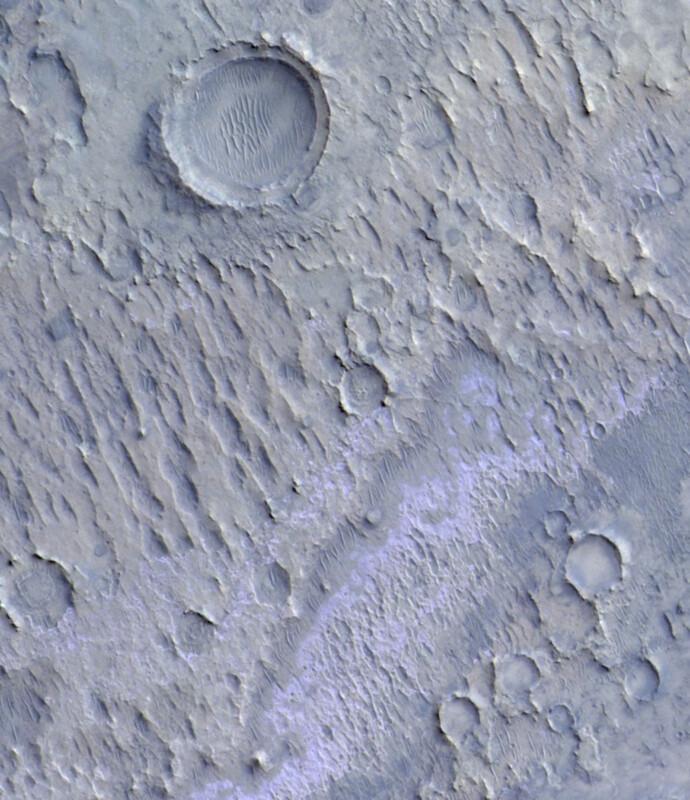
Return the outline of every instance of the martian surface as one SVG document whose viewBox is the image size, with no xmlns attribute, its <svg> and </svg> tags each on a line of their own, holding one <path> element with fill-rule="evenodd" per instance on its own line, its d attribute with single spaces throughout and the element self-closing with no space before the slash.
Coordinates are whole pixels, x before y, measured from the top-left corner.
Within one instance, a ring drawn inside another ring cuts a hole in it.
<svg viewBox="0 0 690 800">
<path fill-rule="evenodd" d="M 345 0 L 0 0 L 0 798 L 22 800 L 688 800 L 690 789 L 690 192 L 690 0 L 404 0 L 373 3 Z"/>
</svg>

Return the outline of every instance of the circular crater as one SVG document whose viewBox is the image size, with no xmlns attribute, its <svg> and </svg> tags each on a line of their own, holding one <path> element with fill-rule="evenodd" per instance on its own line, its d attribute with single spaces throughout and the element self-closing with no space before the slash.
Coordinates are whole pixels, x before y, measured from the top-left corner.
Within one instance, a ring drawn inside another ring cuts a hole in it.
<svg viewBox="0 0 690 800">
<path fill-rule="evenodd" d="M 313 171 L 322 156 L 328 136 L 329 110 L 324 91 L 314 70 L 290 52 L 277 47 L 238 44 L 208 55 L 195 64 L 164 110 L 162 131 L 168 152 L 179 171 L 181 179 L 195 192 L 211 203 L 238 207 L 277 201 L 293 192 Z"/>
<path fill-rule="evenodd" d="M 39 560 L 36 564 L 18 576 L 15 581 L 16 599 L 21 609 L 25 611 L 28 616 L 41 625 L 52 627 L 58 622 L 72 604 L 72 587 L 60 566 L 52 562 Z"/>
<path fill-rule="evenodd" d="M 367 365 L 360 365 L 346 372 L 341 385 L 341 399 L 342 405 L 346 412 L 353 414 L 367 415 L 372 413 L 382 405 L 387 393 L 386 381 L 382 375 L 375 367 Z"/>
<path fill-rule="evenodd" d="M 554 732 L 561 734 L 566 732 L 572 728 L 574 721 L 572 713 L 566 705 L 562 704 L 557 704 L 549 710 L 547 718 L 549 725 Z"/>
<path fill-rule="evenodd" d="M 624 686 L 626 693 L 632 698 L 643 701 L 651 700 L 658 690 L 660 682 L 658 671 L 652 663 L 646 659 L 637 659 L 629 668 L 625 677 Z"/>
<path fill-rule="evenodd" d="M 519 695 L 528 691 L 533 688 L 540 678 L 541 674 L 534 660 L 527 656 L 521 655 L 510 655 L 496 664 L 496 683 L 499 690 L 508 695 Z"/>
<path fill-rule="evenodd" d="M 211 647 L 215 632 L 214 625 L 202 615 L 193 611 L 186 611 L 176 622 L 175 636 L 178 647 L 186 654 L 199 655 L 208 651 Z"/>
<path fill-rule="evenodd" d="M 620 553 L 614 543 L 602 536 L 594 534 L 588 534 L 582 539 L 574 543 L 571 547 L 567 557 L 565 566 L 567 579 L 586 600 L 610 589 L 622 579 L 622 570 Z"/>
</svg>

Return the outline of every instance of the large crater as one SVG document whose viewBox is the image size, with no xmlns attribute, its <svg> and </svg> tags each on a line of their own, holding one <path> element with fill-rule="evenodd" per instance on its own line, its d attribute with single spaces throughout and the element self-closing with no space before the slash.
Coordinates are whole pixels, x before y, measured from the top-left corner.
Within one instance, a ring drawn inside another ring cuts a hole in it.
<svg viewBox="0 0 690 800">
<path fill-rule="evenodd" d="M 279 200 L 289 194 L 312 173 L 322 155 L 328 135 L 329 112 L 326 97 L 316 74 L 309 66 L 287 51 L 277 48 L 238 44 L 207 56 L 195 64 L 168 104 L 163 117 L 163 134 L 169 154 L 177 166 L 182 180 L 210 203 L 237 206 L 250 205 Z"/>
</svg>

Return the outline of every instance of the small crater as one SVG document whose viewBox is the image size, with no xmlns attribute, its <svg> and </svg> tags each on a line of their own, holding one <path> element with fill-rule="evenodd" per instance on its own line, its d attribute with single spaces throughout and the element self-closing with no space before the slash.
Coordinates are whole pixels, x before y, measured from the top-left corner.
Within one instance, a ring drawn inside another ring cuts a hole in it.
<svg viewBox="0 0 690 800">
<path fill-rule="evenodd" d="M 569 523 L 569 518 L 562 510 L 557 510 L 548 513 L 544 519 L 544 528 L 548 536 L 557 540 L 563 539 L 567 530 Z"/>
<path fill-rule="evenodd" d="M 650 661 L 645 659 L 638 659 L 630 667 L 625 677 L 624 684 L 626 693 L 632 698 L 643 701 L 647 701 L 651 700 L 658 690 L 660 681 L 658 671 Z"/>
<path fill-rule="evenodd" d="M 38 558 L 37 563 L 16 578 L 15 585 L 17 604 L 35 623 L 48 627 L 54 627 L 72 604 L 72 586 L 61 567 L 55 563 Z"/>
<path fill-rule="evenodd" d="M 331 9 L 334 4 L 334 0 L 302 0 L 302 6 L 305 12 L 310 15 L 317 15 L 322 14 Z"/>
<path fill-rule="evenodd" d="M 657 180 L 657 189 L 662 198 L 666 201 L 676 201 L 682 199 L 683 189 L 683 183 L 680 177 L 675 173 L 671 172 L 663 175 Z"/>
<path fill-rule="evenodd" d="M 328 137 L 329 111 L 325 94 L 317 75 L 306 63 L 284 49 L 238 44 L 208 55 L 191 68 L 186 80 L 164 112 L 162 132 L 170 156 L 179 169 L 180 177 L 192 190 L 211 203 L 238 207 L 280 200 L 295 190 L 313 171 L 321 158 Z"/>
<path fill-rule="evenodd" d="M 458 745 L 476 728 L 480 721 L 479 712 L 476 705 L 469 699 L 465 697 L 458 697 L 442 703 L 439 710 L 439 723 L 442 731 L 451 743 Z"/>
<path fill-rule="evenodd" d="M 509 213 L 515 225 L 519 227 L 538 226 L 538 212 L 536 204 L 532 196 L 525 192 L 521 191 L 512 196 L 508 203 L 508 207 Z M 540 277 L 538 281 L 541 287 L 535 291 L 539 291 L 548 284 L 541 279 L 546 278 L 550 282 L 550 270 L 542 270 L 538 273 Z"/>
<path fill-rule="evenodd" d="M 112 253 L 108 255 L 107 260 L 101 262 L 103 269 L 110 280 L 116 282 L 128 280 L 142 273 L 142 267 L 141 257 L 136 247 L 129 245 L 124 245 L 118 244 L 112 249 Z"/>
<path fill-rule="evenodd" d="M 571 730 L 574 722 L 573 716 L 570 710 L 566 705 L 559 704 L 552 707 L 548 713 L 547 718 L 549 725 L 554 732 L 561 734 Z"/>
<path fill-rule="evenodd" d="M 604 425 L 600 423 L 595 423 L 592 429 L 592 435 L 594 439 L 599 440 L 603 439 L 606 433 L 606 430 Z"/>
<path fill-rule="evenodd" d="M 280 565 L 276 560 L 269 565 L 265 565 L 259 568 L 256 573 L 254 579 L 254 585 L 257 598 L 260 602 L 272 605 L 281 605 L 288 601 L 291 591 L 291 583 L 289 574 L 285 568 Z"/>
<path fill-rule="evenodd" d="M 380 75 L 375 80 L 374 84 L 377 92 L 382 95 L 386 96 L 390 94 L 392 87 L 390 80 L 386 76 Z"/>
<path fill-rule="evenodd" d="M 583 598 L 588 599 L 610 589 L 622 579 L 621 557 L 617 547 L 609 540 L 602 536 L 594 534 L 589 534 L 579 541 L 575 542 L 571 547 L 566 560 L 565 571 L 566 577 Z"/>
<path fill-rule="evenodd" d="M 442 243 L 449 248 L 455 248 L 464 240 L 460 229 L 454 226 L 446 228 L 442 235 Z"/>
<path fill-rule="evenodd" d="M 210 649 L 215 633 L 215 627 L 207 618 L 197 612 L 187 611 L 177 620 L 175 635 L 177 645 L 184 653 L 198 655 L 205 653 Z"/>
<path fill-rule="evenodd" d="M 527 692 L 536 684 L 540 677 L 540 672 L 535 662 L 530 657 L 522 655 L 511 655 L 499 661 L 496 666 L 496 687 L 505 694 L 513 696 L 519 696 Z"/>
<path fill-rule="evenodd" d="M 552 285 L 552 273 L 546 261 L 540 259 L 538 262 L 534 263 L 529 272 L 526 281 L 526 285 L 532 295 L 538 295 Z"/>
<path fill-rule="evenodd" d="M 372 366 L 365 365 L 349 370 L 345 375 L 341 387 L 341 401 L 346 412 L 365 415 L 373 412 L 382 405 L 387 392 L 385 380 L 379 371 Z"/>
</svg>

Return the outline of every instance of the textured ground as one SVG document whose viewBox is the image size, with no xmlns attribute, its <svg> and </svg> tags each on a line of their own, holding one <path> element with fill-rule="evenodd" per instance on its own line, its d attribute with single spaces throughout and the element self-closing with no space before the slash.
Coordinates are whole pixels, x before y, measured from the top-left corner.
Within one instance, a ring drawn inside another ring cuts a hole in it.
<svg viewBox="0 0 690 800">
<path fill-rule="evenodd" d="M 301 2 L 129 0 L 0 1 L 0 797 L 25 800 L 422 800 L 518 798 L 685 800 L 690 794 L 690 284 L 688 280 L 690 137 L 690 7 L 685 0 L 586 2 Z M 304 65 L 304 85 L 274 66 L 203 75 L 237 45 Z"/>
</svg>

